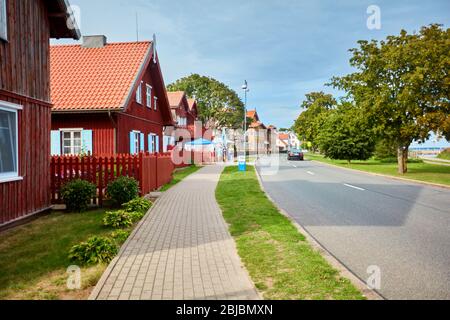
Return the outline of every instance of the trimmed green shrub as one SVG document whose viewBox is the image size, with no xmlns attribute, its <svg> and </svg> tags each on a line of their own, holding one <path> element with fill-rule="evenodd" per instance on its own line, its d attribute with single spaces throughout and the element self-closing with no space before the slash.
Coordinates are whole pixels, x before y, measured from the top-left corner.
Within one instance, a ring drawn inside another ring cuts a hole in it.
<svg viewBox="0 0 450 320">
<path fill-rule="evenodd" d="M 115 228 L 119 228 L 128 227 L 132 225 L 133 223 L 132 215 L 130 213 L 123 210 L 118 210 L 120 211 L 112 211 L 106 212 L 104 217 L 103 220 L 104 225 L 107 226 Z"/>
<path fill-rule="evenodd" d="M 139 187 L 138 183 L 134 178 L 124 177 L 119 177 L 114 181 L 107 185 L 106 195 L 113 201 L 115 205 L 119 206 L 132 200 L 133 199 L 138 197 L 139 193 Z"/>
<path fill-rule="evenodd" d="M 145 213 L 150 209 L 152 205 L 151 201 L 148 200 L 144 198 L 136 198 L 122 205 L 125 211 L 130 212 L 141 212 Z"/>
<path fill-rule="evenodd" d="M 117 230 L 112 233 L 111 236 L 116 242 L 116 243 L 121 244 L 125 242 L 127 240 L 131 233 L 131 231 L 127 230 Z"/>
<path fill-rule="evenodd" d="M 141 220 L 146 214 L 146 212 L 131 212 L 129 213 L 133 222 L 136 222 Z"/>
<path fill-rule="evenodd" d="M 92 198 L 96 196 L 96 186 L 93 184 L 87 181 L 79 179 L 75 179 L 67 183 L 62 187 L 61 192 L 62 199 L 66 205 L 68 211 L 73 212 L 81 212 L 86 211 L 90 203 Z"/>
<path fill-rule="evenodd" d="M 69 258 L 72 262 L 81 263 L 79 264 L 89 265 L 101 263 L 108 263 L 114 258 L 118 251 L 116 245 L 113 240 L 105 237 L 95 237 L 90 238 L 86 241 L 72 247 L 69 253 Z"/>
</svg>

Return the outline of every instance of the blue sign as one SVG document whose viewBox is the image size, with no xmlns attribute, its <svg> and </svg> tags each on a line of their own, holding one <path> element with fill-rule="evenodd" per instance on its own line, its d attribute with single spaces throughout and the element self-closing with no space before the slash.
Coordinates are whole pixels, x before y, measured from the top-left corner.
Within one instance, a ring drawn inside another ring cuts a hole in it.
<svg viewBox="0 0 450 320">
<path fill-rule="evenodd" d="M 238 165 L 239 171 L 243 172 L 246 171 L 246 157 L 244 156 L 239 156 L 238 161 Z"/>
</svg>

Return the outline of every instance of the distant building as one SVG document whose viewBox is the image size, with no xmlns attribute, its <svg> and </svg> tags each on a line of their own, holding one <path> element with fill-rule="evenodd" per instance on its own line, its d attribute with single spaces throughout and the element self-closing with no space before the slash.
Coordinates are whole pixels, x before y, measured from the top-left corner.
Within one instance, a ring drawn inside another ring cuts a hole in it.
<svg viewBox="0 0 450 320">
<path fill-rule="evenodd" d="M 301 149 L 302 144 L 295 133 L 291 132 L 282 132 L 278 133 L 277 143 L 276 143 L 280 153 L 291 151 L 289 150 L 293 149 Z"/>
<path fill-rule="evenodd" d="M 248 147 L 249 154 L 255 155 L 266 154 L 268 153 L 268 147 L 269 145 L 267 133 L 267 127 L 261 122 L 258 114 L 256 110 L 251 110 L 247 112 L 247 118 L 251 119 L 251 122 L 248 127 L 247 134 L 248 143 L 247 147 Z"/>
<path fill-rule="evenodd" d="M 446 139 L 442 137 L 438 137 L 432 133 L 430 137 L 427 141 L 423 143 L 417 142 L 413 142 L 408 150 L 419 155 L 428 155 L 432 156 L 437 155 L 445 149 L 450 148 L 450 142 L 446 140 Z"/>
</svg>

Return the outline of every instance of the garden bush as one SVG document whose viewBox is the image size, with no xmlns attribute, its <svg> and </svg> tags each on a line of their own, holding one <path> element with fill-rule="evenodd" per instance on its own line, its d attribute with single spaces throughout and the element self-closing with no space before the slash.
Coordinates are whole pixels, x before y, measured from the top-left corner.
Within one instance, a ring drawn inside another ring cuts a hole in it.
<svg viewBox="0 0 450 320">
<path fill-rule="evenodd" d="M 90 203 L 92 198 L 96 196 L 96 186 L 88 181 L 77 179 L 69 182 L 64 185 L 61 190 L 61 196 L 63 201 L 66 205 L 68 211 L 73 212 L 81 212 L 86 211 Z"/>
<path fill-rule="evenodd" d="M 125 242 L 127 240 L 131 233 L 131 231 L 127 230 L 117 230 L 112 233 L 111 236 L 116 242 L 116 243 L 121 244 Z"/>
<path fill-rule="evenodd" d="M 115 205 L 119 206 L 132 200 L 138 197 L 139 193 L 139 187 L 138 183 L 134 178 L 124 177 L 119 177 L 107 186 L 106 194 L 112 201 Z"/>
<path fill-rule="evenodd" d="M 132 225 L 133 223 L 132 214 L 123 210 L 118 210 L 120 211 L 112 211 L 106 212 L 104 217 L 103 220 L 104 225 L 107 226 L 115 228 L 119 228 L 128 227 Z"/>
<path fill-rule="evenodd" d="M 133 222 L 136 222 L 141 220 L 146 214 L 146 212 L 141 212 L 137 211 L 139 212 L 131 212 L 129 213 Z"/>
<path fill-rule="evenodd" d="M 152 205 L 151 201 L 148 200 L 144 198 L 136 198 L 124 204 L 123 205 L 124 210 L 128 212 L 141 212 L 145 213 L 150 209 Z"/>
<path fill-rule="evenodd" d="M 101 263 L 108 263 L 114 258 L 118 251 L 116 245 L 113 240 L 105 237 L 99 237 L 95 236 L 90 238 L 86 241 L 72 247 L 69 253 L 69 258 L 72 262 L 79 263 L 85 265 L 89 265 Z"/>
</svg>

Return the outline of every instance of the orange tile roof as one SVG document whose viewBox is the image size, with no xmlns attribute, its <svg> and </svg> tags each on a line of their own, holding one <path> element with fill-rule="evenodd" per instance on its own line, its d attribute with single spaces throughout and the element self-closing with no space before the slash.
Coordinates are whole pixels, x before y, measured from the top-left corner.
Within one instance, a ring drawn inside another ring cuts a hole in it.
<svg viewBox="0 0 450 320">
<path fill-rule="evenodd" d="M 51 46 L 50 52 L 51 60 L 51 98 L 54 105 L 53 111 L 80 111 L 121 109 L 125 106 L 134 84 L 141 70 L 151 53 L 151 42 L 134 42 L 132 43 L 111 43 L 102 48 L 83 48 L 79 45 L 65 45 Z"/>
<path fill-rule="evenodd" d="M 289 134 L 280 133 L 279 135 L 279 139 L 282 140 L 288 140 L 289 138 Z"/>
<path fill-rule="evenodd" d="M 196 100 L 194 99 L 188 99 L 189 110 L 192 111 L 194 107 L 195 105 L 196 107 Z"/>
<path fill-rule="evenodd" d="M 256 121 L 252 123 L 252 125 L 251 123 L 249 127 L 252 128 L 260 128 L 265 129 L 266 127 L 263 123 L 259 121 Z"/>
<path fill-rule="evenodd" d="M 167 92 L 170 106 L 172 108 L 178 108 L 182 100 L 185 95 L 185 92 L 183 91 L 177 91 L 175 92 Z"/>
<path fill-rule="evenodd" d="M 258 115 L 257 114 L 256 110 L 250 110 L 248 111 L 247 112 L 247 117 L 249 118 L 256 119 L 254 118 Z"/>
</svg>

